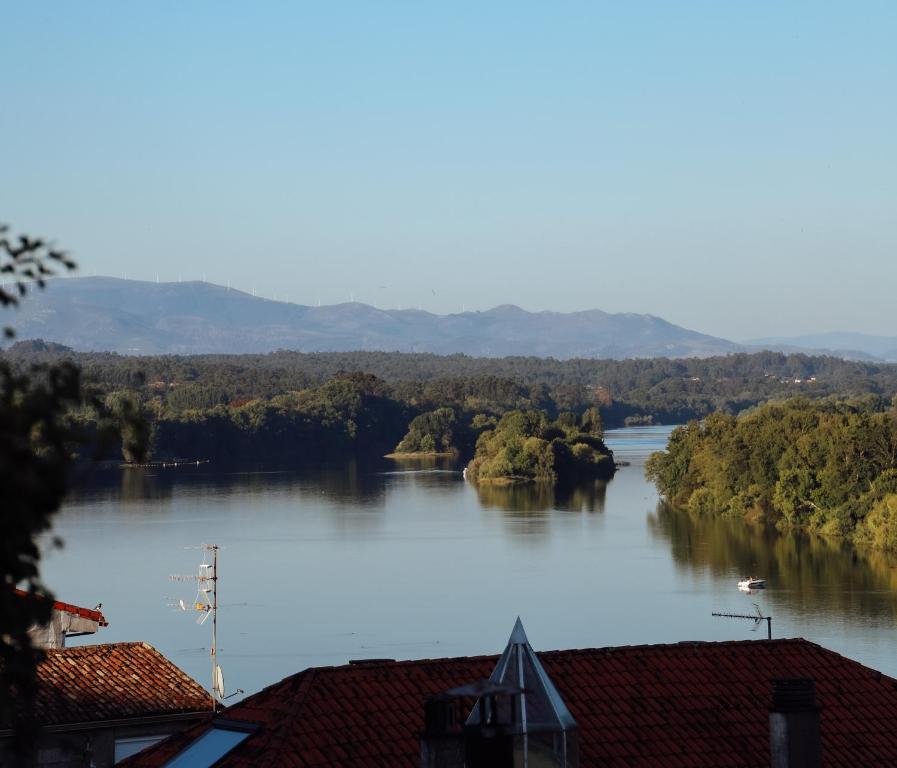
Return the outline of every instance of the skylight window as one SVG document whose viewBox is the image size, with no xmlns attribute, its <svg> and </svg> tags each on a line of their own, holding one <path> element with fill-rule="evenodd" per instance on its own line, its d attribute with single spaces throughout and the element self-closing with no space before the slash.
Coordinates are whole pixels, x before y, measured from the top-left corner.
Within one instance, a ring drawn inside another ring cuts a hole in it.
<svg viewBox="0 0 897 768">
<path fill-rule="evenodd" d="M 253 729 L 230 724 L 218 723 L 195 740 L 185 749 L 165 764 L 164 768 L 209 768 L 235 748 L 251 735 Z"/>
</svg>

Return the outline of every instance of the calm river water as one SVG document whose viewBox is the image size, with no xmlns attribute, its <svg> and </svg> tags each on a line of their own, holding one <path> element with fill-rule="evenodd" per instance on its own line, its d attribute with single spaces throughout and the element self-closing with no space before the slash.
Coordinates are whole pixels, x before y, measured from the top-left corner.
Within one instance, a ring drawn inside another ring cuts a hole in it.
<svg viewBox="0 0 897 768">
<path fill-rule="evenodd" d="M 364 658 L 421 658 L 500 652 L 519 614 L 536 650 L 681 641 L 759 638 L 765 636 L 765 624 L 754 632 L 753 622 L 711 617 L 712 611 L 770 614 L 774 637 L 802 636 L 897 677 L 896 563 L 823 540 L 781 535 L 734 521 L 695 519 L 660 509 L 655 489 L 643 477 L 644 458 L 665 445 L 670 428 L 634 428 L 610 431 L 607 437 L 618 461 L 630 461 L 610 483 L 591 483 L 565 494 L 529 487 L 475 489 L 453 468 L 388 463 L 368 469 L 350 465 L 302 470 L 221 472 L 207 466 L 155 471 L 118 471 L 77 492 L 59 516 L 54 532 L 65 540 L 65 548 L 46 553 L 44 577 L 61 599 L 89 607 L 101 602 L 110 626 L 86 642 L 148 641 L 203 684 L 208 684 L 209 625 L 196 626 L 195 617 L 170 607 L 180 599 L 191 602 L 196 590 L 168 575 L 195 572 L 202 552 L 187 548 L 207 541 L 220 544 L 219 649 L 228 688 L 252 692 L 302 668 Z M 768 578 L 769 589 L 749 596 L 736 590 L 737 576 L 748 573 Z"/>
</svg>

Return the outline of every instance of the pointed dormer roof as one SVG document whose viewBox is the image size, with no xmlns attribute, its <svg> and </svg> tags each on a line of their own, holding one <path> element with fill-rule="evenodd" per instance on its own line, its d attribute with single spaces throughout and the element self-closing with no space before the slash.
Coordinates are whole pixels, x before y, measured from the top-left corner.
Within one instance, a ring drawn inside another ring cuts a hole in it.
<svg viewBox="0 0 897 768">
<path fill-rule="evenodd" d="M 490 683 L 502 686 L 512 686 L 521 689 L 519 723 L 524 732 L 543 731 L 565 731 L 576 727 L 576 722 L 530 645 L 521 621 L 518 616 L 507 645 L 489 679 Z M 481 706 L 478 700 L 467 721 L 467 725 L 481 724 Z"/>
</svg>

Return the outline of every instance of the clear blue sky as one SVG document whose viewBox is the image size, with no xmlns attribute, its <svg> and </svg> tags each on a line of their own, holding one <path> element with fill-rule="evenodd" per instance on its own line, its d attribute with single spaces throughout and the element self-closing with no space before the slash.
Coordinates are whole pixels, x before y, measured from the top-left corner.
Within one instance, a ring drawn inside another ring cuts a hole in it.
<svg viewBox="0 0 897 768">
<path fill-rule="evenodd" d="M 85 273 L 167 280 L 203 278 L 302 303 L 360 300 L 380 306 L 416 306 L 442 313 L 512 303 L 531 309 L 649 312 L 698 330 L 732 338 L 838 329 L 897 334 L 893 305 L 897 266 L 897 1 L 814 1 L 420 2 L 6 2 L 0 51 L 0 219 L 28 232 L 52 236 L 71 249 Z"/>
</svg>

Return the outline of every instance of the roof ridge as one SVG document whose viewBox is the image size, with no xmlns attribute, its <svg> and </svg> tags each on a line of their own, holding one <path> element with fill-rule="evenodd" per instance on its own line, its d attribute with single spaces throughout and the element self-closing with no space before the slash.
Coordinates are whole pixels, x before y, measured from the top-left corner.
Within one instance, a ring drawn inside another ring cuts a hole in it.
<svg viewBox="0 0 897 768">
<path fill-rule="evenodd" d="M 757 642 L 778 644 L 793 643 L 807 644 L 822 648 L 818 644 L 803 638 L 792 638 L 731 640 L 711 641 L 691 640 L 657 644 L 651 643 L 609 646 L 595 646 L 542 650 L 532 649 L 536 654 L 560 654 L 584 652 L 608 652 L 643 649 L 661 650 L 688 647 L 749 645 Z M 462 658 L 470 660 L 488 660 L 501 657 L 502 653 L 468 655 L 415 659 L 406 659 L 358 664 L 344 664 L 309 667 L 294 675 L 313 669 L 318 670 L 343 670 L 372 669 L 410 665 L 419 665 L 442 664 Z"/>
<path fill-rule="evenodd" d="M 255 696 L 278 686 L 289 680 L 303 675 L 313 670 L 322 672 L 335 671 L 370 670 L 386 668 L 393 668 L 397 666 L 443 664 L 450 661 L 456 661 L 461 658 L 471 660 L 488 660 L 497 658 L 502 654 L 494 653 L 492 654 L 481 654 L 473 656 L 450 656 L 435 658 L 409 659 L 382 661 L 375 660 L 370 662 L 361 660 L 365 663 L 355 664 L 348 663 L 316 666 L 311 666 L 287 676 L 261 689 L 251 696 Z"/>
<path fill-rule="evenodd" d="M 46 649 L 47 654 L 59 655 L 69 653 L 84 653 L 97 652 L 104 649 L 130 647 L 143 646 L 161 655 L 160 651 L 150 644 L 144 641 L 117 641 L 119 642 L 99 643 L 94 643 L 77 646 L 72 646 L 61 648 L 54 648 Z"/>
<path fill-rule="evenodd" d="M 227 710 L 235 708 L 261 694 L 270 692 L 285 685 L 290 681 L 300 678 L 312 670 L 325 670 L 339 668 L 332 666 L 326 667 L 308 667 L 302 670 L 295 672 L 267 685 L 230 706 Z"/>
<path fill-rule="evenodd" d="M 359 671 L 411 666 L 442 665 L 462 659 L 473 661 L 492 661 L 501 657 L 501 653 L 467 656 L 449 656 L 433 658 L 407 659 L 359 664 L 335 664 L 309 667 L 286 676 L 268 685 L 243 699 L 240 703 L 245 702 L 312 671 L 326 673 L 331 671 L 343 673 L 354 673 Z M 794 638 L 779 638 L 771 640 L 757 639 L 710 641 L 693 640 L 659 644 L 646 643 L 642 644 L 554 649 L 534 651 L 538 656 L 588 652 L 602 652 L 609 653 L 643 649 L 660 650 L 680 648 L 712 646 L 735 646 L 748 645 L 759 642 L 777 644 L 807 644 L 819 648 L 823 647 L 807 639 L 796 637 Z"/>
<path fill-rule="evenodd" d="M 820 645 L 804 638 L 796 637 L 795 638 L 755 639 L 707 641 L 699 640 L 689 640 L 666 643 L 651 643 L 608 646 L 570 648 L 533 651 L 539 654 L 559 654 L 589 652 L 600 652 L 611 653 L 619 651 L 631 651 L 647 649 L 654 651 L 662 651 L 683 648 L 734 646 L 747 646 L 755 643 L 774 644 L 804 644 L 822 648 Z"/>
<path fill-rule="evenodd" d="M 807 645 L 811 645 L 827 654 L 838 657 L 839 660 L 849 662 L 853 665 L 862 669 L 869 673 L 879 682 L 883 680 L 889 681 L 897 685 L 897 677 L 893 677 L 881 671 L 863 664 L 863 663 L 842 654 L 837 651 L 833 650 L 809 640 L 803 640 Z"/>
</svg>

